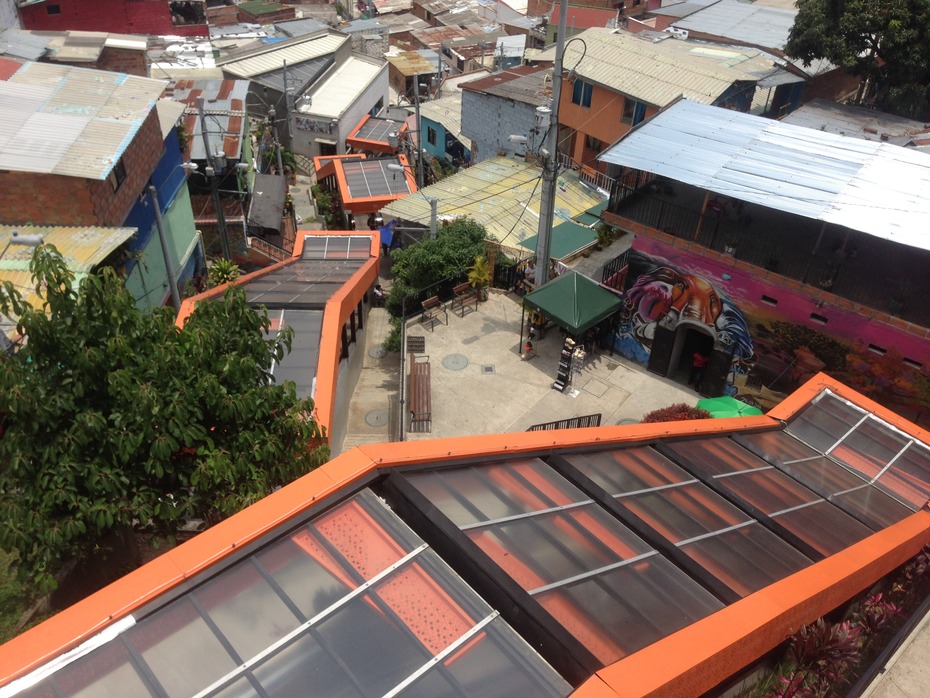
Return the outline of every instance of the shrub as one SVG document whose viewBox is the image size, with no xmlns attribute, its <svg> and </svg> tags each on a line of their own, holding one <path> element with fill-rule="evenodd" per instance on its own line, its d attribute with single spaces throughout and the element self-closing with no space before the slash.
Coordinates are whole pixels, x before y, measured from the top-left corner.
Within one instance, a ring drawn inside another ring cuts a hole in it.
<svg viewBox="0 0 930 698">
<path fill-rule="evenodd" d="M 643 423 L 651 423 L 681 421 L 699 419 L 708 419 L 713 417 L 708 411 L 682 403 L 678 403 L 667 407 L 654 410 L 646 414 L 641 421 Z"/>
</svg>

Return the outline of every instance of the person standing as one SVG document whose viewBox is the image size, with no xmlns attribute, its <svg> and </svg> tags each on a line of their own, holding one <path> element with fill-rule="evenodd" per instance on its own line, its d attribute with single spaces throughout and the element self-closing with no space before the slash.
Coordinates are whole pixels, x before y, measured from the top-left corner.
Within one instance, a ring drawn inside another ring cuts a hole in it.
<svg viewBox="0 0 930 698">
<path fill-rule="evenodd" d="M 694 385 L 695 389 L 699 391 L 709 360 L 709 356 L 701 351 L 695 351 L 692 357 L 691 369 L 688 384 Z"/>
</svg>

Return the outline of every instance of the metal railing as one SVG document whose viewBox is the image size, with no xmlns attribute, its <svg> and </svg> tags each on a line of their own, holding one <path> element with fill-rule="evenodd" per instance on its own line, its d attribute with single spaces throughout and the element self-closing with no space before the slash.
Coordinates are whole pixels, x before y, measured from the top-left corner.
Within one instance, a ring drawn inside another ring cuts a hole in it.
<svg viewBox="0 0 930 698">
<path fill-rule="evenodd" d="M 529 432 L 555 430 L 577 428 L 596 427 L 600 426 L 602 415 L 599 413 L 589 415 L 581 416 L 534 425 L 525 430 Z"/>
<path fill-rule="evenodd" d="M 570 169 L 577 172 L 581 181 L 585 182 L 596 188 L 609 192 L 611 191 L 615 181 L 614 178 L 600 172 L 595 168 L 575 162 L 571 157 L 563 153 L 557 153 L 557 160 L 560 167 L 564 169 Z"/>
<path fill-rule="evenodd" d="M 292 256 L 287 251 L 272 244 L 261 238 L 250 236 L 248 242 L 249 247 L 264 254 L 270 258 L 278 261 L 282 261 L 290 258 Z"/>
<path fill-rule="evenodd" d="M 620 273 L 629 265 L 629 258 L 631 250 L 628 249 L 620 255 L 605 264 L 602 271 L 602 284 L 619 291 L 624 291 L 623 287 L 625 279 L 625 275 Z"/>
</svg>

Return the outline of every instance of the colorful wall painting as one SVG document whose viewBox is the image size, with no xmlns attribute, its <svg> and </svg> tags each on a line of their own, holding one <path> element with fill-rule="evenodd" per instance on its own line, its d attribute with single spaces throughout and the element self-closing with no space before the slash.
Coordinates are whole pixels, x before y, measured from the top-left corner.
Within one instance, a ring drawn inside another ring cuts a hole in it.
<svg viewBox="0 0 930 698">
<path fill-rule="evenodd" d="M 930 381 L 924 368 L 930 364 L 930 341 L 849 310 L 821 302 L 817 297 L 771 283 L 724 262 L 704 257 L 648 238 L 636 237 L 626 281 L 626 305 L 614 349 L 643 365 L 648 363 L 657 321 L 670 314 L 672 323 L 688 322 L 704 327 L 733 352 L 733 363 L 726 391 L 731 394 L 747 391 L 747 383 L 775 394 L 790 392 L 821 369 L 912 419 L 919 420 L 925 411 L 930 415 Z"/>
</svg>

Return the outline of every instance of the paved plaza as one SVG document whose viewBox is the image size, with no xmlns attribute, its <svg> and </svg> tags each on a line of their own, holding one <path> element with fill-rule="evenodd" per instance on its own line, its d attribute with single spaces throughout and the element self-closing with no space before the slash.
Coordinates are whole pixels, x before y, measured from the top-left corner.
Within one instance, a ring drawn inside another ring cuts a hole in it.
<svg viewBox="0 0 930 698">
<path fill-rule="evenodd" d="M 564 392 L 553 389 L 563 338 L 556 327 L 550 327 L 545 337 L 535 341 L 536 356 L 524 361 L 520 354 L 521 305 L 516 295 L 493 289 L 487 301 L 469 307 L 463 316 L 449 309 L 444 323 L 431 325 L 421 323 L 418 315 L 407 323 L 407 337 L 423 337 L 431 375 L 432 421 L 429 432 L 409 432 L 409 416 L 403 423 L 403 439 L 415 440 L 523 431 L 535 424 L 600 413 L 603 426 L 637 421 L 648 411 L 680 402 L 694 404 L 700 396 L 688 387 L 646 372 L 643 368 L 614 353 L 598 349 L 586 356 L 582 369 Z M 389 330 L 388 313 L 379 307 L 370 311 L 363 369 L 351 403 L 344 450 L 363 444 L 395 440 L 400 432 L 399 380 L 401 373 L 401 354 L 378 351 Z"/>
</svg>

